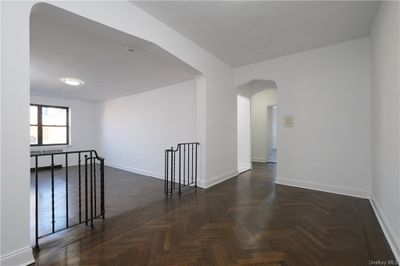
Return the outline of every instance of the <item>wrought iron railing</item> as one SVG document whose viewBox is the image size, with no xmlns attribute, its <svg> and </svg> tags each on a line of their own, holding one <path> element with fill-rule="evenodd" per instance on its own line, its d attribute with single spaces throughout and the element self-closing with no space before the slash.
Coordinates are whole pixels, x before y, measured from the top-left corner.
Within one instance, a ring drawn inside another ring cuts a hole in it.
<svg viewBox="0 0 400 266">
<path fill-rule="evenodd" d="M 172 148 L 165 150 L 165 164 L 164 187 L 164 192 L 166 196 L 173 194 L 174 190 L 178 187 L 179 195 L 182 191 L 182 188 L 186 186 L 192 186 L 197 188 L 198 176 L 198 146 L 201 144 L 198 142 L 191 142 L 187 143 L 179 143 L 176 149 Z"/>
<path fill-rule="evenodd" d="M 49 153 L 31 154 L 31 158 L 34 158 L 34 165 L 33 169 L 34 173 L 35 201 L 35 249 L 39 249 L 39 239 L 43 238 L 69 228 L 85 223 L 86 226 L 94 226 L 93 220 L 99 218 L 105 218 L 104 174 L 104 158 L 99 157 L 95 150 L 81 150 L 79 151 L 73 151 Z M 61 228 L 56 228 L 56 220 L 55 216 L 56 210 L 55 197 L 55 193 L 61 192 L 55 189 L 55 158 L 65 157 L 64 167 L 65 175 L 65 226 Z M 69 155 L 76 154 L 78 158 L 78 185 L 77 189 L 78 199 L 78 206 L 73 207 L 78 209 L 78 213 L 77 222 L 70 224 L 69 210 L 70 206 L 69 193 Z M 45 208 L 41 209 L 39 202 L 39 178 L 43 176 L 39 176 L 39 157 L 50 157 L 50 164 L 51 200 L 51 205 L 43 204 Z M 41 212 L 51 212 L 51 232 L 39 236 L 39 208 Z M 96 164 L 100 163 L 100 175 L 99 180 L 100 184 L 97 184 Z M 99 186 L 100 192 L 100 205 L 98 214 L 97 196 L 98 192 L 96 188 Z M 84 173 L 82 181 L 82 166 L 84 166 Z M 84 165 L 82 165 L 82 158 L 84 161 Z M 81 204 L 84 200 L 84 205 Z"/>
</svg>

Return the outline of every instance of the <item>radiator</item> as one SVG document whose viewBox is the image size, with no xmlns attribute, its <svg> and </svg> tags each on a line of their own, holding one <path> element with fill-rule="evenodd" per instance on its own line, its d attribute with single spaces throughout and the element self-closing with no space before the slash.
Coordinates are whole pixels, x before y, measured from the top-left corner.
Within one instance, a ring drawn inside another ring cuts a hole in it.
<svg viewBox="0 0 400 266">
<path fill-rule="evenodd" d="M 49 154 L 62 152 L 65 150 L 61 149 L 47 149 L 43 150 L 39 150 L 31 151 L 30 153 L 31 155 L 44 154 Z"/>
</svg>

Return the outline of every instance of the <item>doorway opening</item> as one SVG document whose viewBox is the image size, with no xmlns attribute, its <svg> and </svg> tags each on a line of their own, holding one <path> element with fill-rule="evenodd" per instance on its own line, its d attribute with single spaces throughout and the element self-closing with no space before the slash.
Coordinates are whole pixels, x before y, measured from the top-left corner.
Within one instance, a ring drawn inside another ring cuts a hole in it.
<svg viewBox="0 0 400 266">
<path fill-rule="evenodd" d="M 237 87 L 237 123 L 238 169 L 239 173 L 252 169 L 255 164 L 276 164 L 278 156 L 278 128 L 277 86 L 275 82 L 271 80 L 254 80 Z"/>
</svg>

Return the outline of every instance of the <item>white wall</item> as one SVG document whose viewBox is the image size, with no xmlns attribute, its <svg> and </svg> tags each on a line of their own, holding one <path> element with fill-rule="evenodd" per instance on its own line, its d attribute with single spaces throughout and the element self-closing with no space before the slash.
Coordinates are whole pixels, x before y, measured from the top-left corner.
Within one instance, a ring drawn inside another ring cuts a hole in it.
<svg viewBox="0 0 400 266">
<path fill-rule="evenodd" d="M 196 128 L 196 82 L 192 80 L 163 88 L 99 103 L 98 109 L 101 152 L 106 158 L 106 164 L 114 167 L 159 178 L 164 178 L 164 150 L 181 142 L 190 142 L 197 141 Z"/>
<path fill-rule="evenodd" d="M 400 18 L 400 2 L 382 2 L 371 32 L 372 79 L 372 182 L 372 201 L 386 235 L 399 262 L 400 260 L 400 179 L 399 171 L 400 163 L 399 148 L 400 142 L 399 138 L 400 130 L 399 100 L 400 94 L 400 56 L 399 52 L 400 46 Z"/>
<path fill-rule="evenodd" d="M 2 1 L 1 6 L 1 132 L 1 190 L 0 194 L 1 214 L 1 252 L 0 265 L 26 265 L 34 261 L 30 245 L 29 221 L 30 211 L 30 174 L 29 170 L 30 162 L 29 153 L 30 149 L 29 128 L 29 81 L 29 27 L 30 3 L 11 3 Z"/>
<path fill-rule="evenodd" d="M 279 112 L 278 113 L 278 155 L 277 182 L 279 183 L 305 187 L 364 197 L 369 197 L 371 177 L 371 166 L 370 107 L 370 74 L 369 39 L 365 38 L 351 41 L 241 67 L 235 70 L 235 86 L 256 79 L 275 80 L 277 87 Z M 283 116 L 294 115 L 294 128 L 283 128 Z"/>
<path fill-rule="evenodd" d="M 251 99 L 251 141 L 252 161 L 259 162 L 266 162 L 268 157 L 272 154 L 272 123 L 271 118 L 268 114 L 268 106 L 276 105 L 277 101 L 277 89 L 267 89 L 253 95 Z"/>
<path fill-rule="evenodd" d="M 69 107 L 70 121 L 70 145 L 50 146 L 39 146 L 31 147 L 31 150 L 58 149 L 63 149 L 64 151 L 85 150 L 97 149 L 98 135 L 97 126 L 96 103 L 90 102 L 48 97 L 31 96 L 30 102 L 34 104 L 40 104 L 60 106 Z M 47 157 L 39 157 L 39 166 L 46 166 L 50 165 L 50 159 Z M 55 164 L 60 164 L 64 165 L 65 160 L 65 156 L 55 156 Z M 69 165 L 78 165 L 77 155 L 70 155 Z M 31 160 L 31 167 L 35 166 L 33 157 Z"/>
<path fill-rule="evenodd" d="M 243 172 L 248 170 L 252 168 L 251 161 L 251 128 L 250 117 L 251 99 L 247 95 L 237 94 L 237 129 L 238 135 L 237 139 L 238 151 L 238 171 Z"/>
<path fill-rule="evenodd" d="M 197 108 L 202 111 L 197 114 L 197 133 L 202 146 L 200 180 L 205 187 L 237 174 L 236 131 L 236 96 L 232 82 L 233 72 L 231 68 L 211 54 L 134 5 L 127 1 L 55 1 L 51 4 L 132 35 L 153 42 L 203 73 L 203 77 L 198 79 L 198 86 Z M 31 9 L 36 2 L 23 1 L 1 1 L 1 8 L 1 116 L 1 265 L 12 265 L 27 264 L 33 261 L 29 238 L 29 178 L 20 178 L 29 176 L 29 100 L 30 71 L 29 66 L 29 21 Z M 27 111 L 20 112 L 24 105 Z"/>
</svg>

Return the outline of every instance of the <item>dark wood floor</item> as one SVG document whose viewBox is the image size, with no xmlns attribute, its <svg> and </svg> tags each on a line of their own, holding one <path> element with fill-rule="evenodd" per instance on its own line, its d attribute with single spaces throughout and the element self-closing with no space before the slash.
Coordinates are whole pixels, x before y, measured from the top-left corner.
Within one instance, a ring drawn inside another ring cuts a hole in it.
<svg viewBox="0 0 400 266">
<path fill-rule="evenodd" d="M 279 185 L 274 185 L 275 165 L 254 164 L 254 169 L 206 190 L 201 189 L 185 191 L 184 196 L 166 200 L 162 194 L 164 182 L 111 168 L 106 169 L 106 188 L 108 192 L 106 213 L 114 215 L 96 223 L 94 229 L 80 226 L 49 237 L 41 242 L 42 250 L 35 254 L 38 265 L 236 265 L 369 265 L 369 260 L 381 260 L 386 261 L 394 258 L 368 200 Z"/>
<path fill-rule="evenodd" d="M 155 203 L 164 200 L 164 196 L 160 191 L 160 184 L 163 188 L 163 182 L 157 179 L 105 166 L 105 206 L 107 218 L 119 215 L 127 211 L 135 209 Z M 39 175 L 39 234 L 43 235 L 51 232 L 51 174 L 50 170 L 40 170 Z M 65 186 L 65 168 L 55 170 L 55 230 L 64 228 L 66 223 Z M 77 223 L 79 219 L 78 196 L 78 166 L 69 167 L 69 225 Z M 31 225 L 32 239 L 34 236 L 34 199 L 35 195 L 34 190 L 34 171 L 31 174 Z M 81 212 L 83 217 L 85 212 L 84 195 L 83 166 L 82 169 L 82 187 Z M 98 201 L 97 208 L 97 214 L 100 214 L 100 183 L 97 177 L 96 191 Z M 97 173 L 101 172 L 98 165 L 97 165 Z"/>
</svg>

